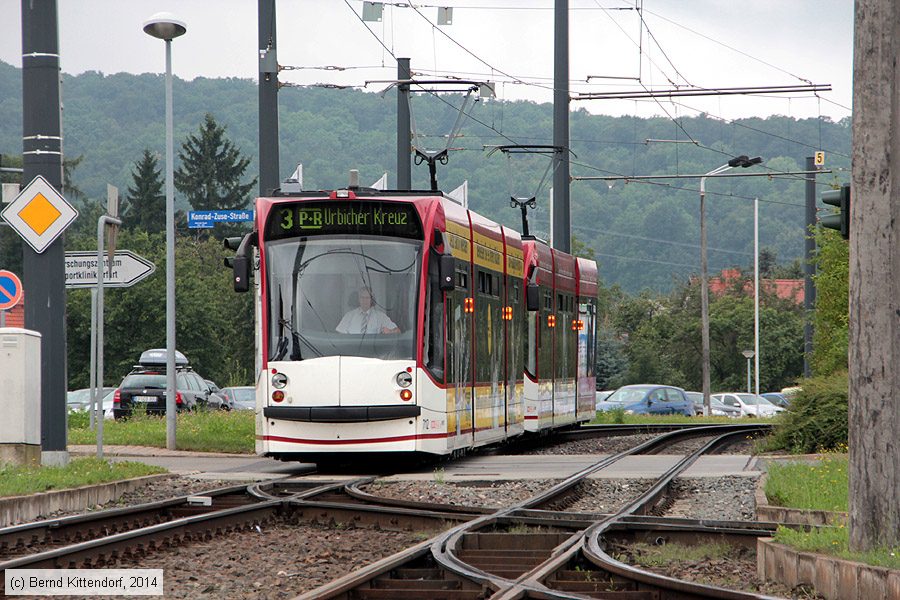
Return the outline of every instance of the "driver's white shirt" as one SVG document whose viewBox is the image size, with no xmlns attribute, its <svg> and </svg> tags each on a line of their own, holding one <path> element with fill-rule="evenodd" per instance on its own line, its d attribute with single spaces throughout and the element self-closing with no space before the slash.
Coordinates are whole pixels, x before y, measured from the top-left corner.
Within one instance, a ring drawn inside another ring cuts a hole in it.
<svg viewBox="0 0 900 600">
<path fill-rule="evenodd" d="M 354 309 L 346 313 L 336 327 L 337 332 L 346 334 L 381 333 L 383 328 L 392 329 L 396 329 L 397 325 L 381 310 L 373 306 L 368 311 L 367 323 L 366 320 L 366 312 L 359 308 Z M 363 323 L 366 322 L 366 328 L 363 332 Z"/>
</svg>

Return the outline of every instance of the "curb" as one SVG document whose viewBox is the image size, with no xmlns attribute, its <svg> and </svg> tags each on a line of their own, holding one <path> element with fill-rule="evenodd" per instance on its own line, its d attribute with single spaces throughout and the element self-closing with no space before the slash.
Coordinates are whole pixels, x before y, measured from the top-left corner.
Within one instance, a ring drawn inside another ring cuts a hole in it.
<svg viewBox="0 0 900 600">
<path fill-rule="evenodd" d="M 152 482 L 171 477 L 171 474 L 166 473 L 116 481 L 70 489 L 40 492 L 26 496 L 17 496 L 0 498 L 0 526 L 5 527 L 16 523 L 33 521 L 41 516 L 49 515 L 58 511 L 82 511 L 88 507 L 116 500 L 124 494 Z"/>
<path fill-rule="evenodd" d="M 757 542 L 757 573 L 760 580 L 769 580 L 781 583 L 790 588 L 803 584 L 813 586 L 816 592 L 829 600 L 895 600 L 900 598 L 900 570 L 877 567 L 825 555 L 800 552 L 790 547 L 775 543 L 771 538 L 759 538 Z"/>
<path fill-rule="evenodd" d="M 190 451 L 184 450 L 170 450 L 161 448 L 142 446 L 114 446 L 104 446 L 104 456 L 127 457 L 193 457 L 198 458 L 202 457 L 217 458 L 253 458 L 259 455 L 253 454 Z M 73 456 L 95 456 L 97 447 L 91 445 L 69 445 L 69 453 Z"/>
</svg>

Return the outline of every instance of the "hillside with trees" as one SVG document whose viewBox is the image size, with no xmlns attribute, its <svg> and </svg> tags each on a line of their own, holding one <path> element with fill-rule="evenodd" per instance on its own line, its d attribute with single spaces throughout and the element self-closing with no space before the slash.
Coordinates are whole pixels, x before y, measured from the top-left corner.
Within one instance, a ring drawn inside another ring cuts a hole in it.
<svg viewBox="0 0 900 600">
<path fill-rule="evenodd" d="M 703 174 L 738 154 L 764 157 L 765 164 L 752 170 L 772 172 L 802 170 L 805 157 L 824 149 L 829 169 L 849 167 L 850 122 L 783 117 L 749 118 L 729 123 L 706 115 L 669 119 L 601 116 L 579 108 L 571 114 L 572 175 Z M 573 234 L 595 251 L 604 281 L 634 293 L 645 288 L 666 293 L 699 269 L 698 180 L 682 179 L 648 183 L 573 182 L 571 190 Z M 358 169 L 365 184 L 388 172 L 390 184 L 395 182 L 395 103 L 393 95 L 317 88 L 283 88 L 280 93 L 280 173 L 285 178 L 302 162 L 307 188 L 332 188 L 346 184 L 349 168 Z M 164 156 L 164 85 L 163 76 L 89 73 L 63 77 L 65 156 L 83 158 L 74 174 L 74 184 L 91 199 L 102 199 L 108 182 L 124 190 L 131 182 L 131 172 L 147 148 L 157 157 Z M 552 108 L 548 103 L 479 101 L 453 144 L 449 163 L 437 171 L 442 189 L 453 189 L 468 179 L 471 208 L 519 230 L 519 212 L 508 207 L 509 195 L 534 195 L 547 163 L 542 156 L 508 163 L 499 153 L 488 157 L 484 146 L 512 143 L 551 143 Z M 711 272 L 730 266 L 749 267 L 752 257 L 752 198 L 760 197 L 760 243 L 775 255 L 780 265 L 789 263 L 803 255 L 804 184 L 800 177 L 727 178 L 707 183 Z M 181 141 L 194 134 L 211 113 L 237 149 L 248 159 L 246 184 L 257 171 L 257 90 L 252 80 L 198 78 L 190 82 L 175 78 L 175 139 Z M 0 154 L 17 155 L 21 150 L 21 70 L 0 62 Z M 414 96 L 412 110 L 424 147 L 440 148 L 453 123 L 458 96 L 419 96 Z M 540 193 L 531 228 L 539 234 L 549 232 L 548 190 L 545 184 Z M 427 188 L 427 168 L 413 167 L 414 186 Z M 698 144 L 645 142 L 649 139 L 692 140 Z M 177 193 L 179 208 L 188 208 L 188 195 Z M 820 186 L 829 183 L 834 176 L 820 176 Z M 843 171 L 834 178 L 846 181 Z"/>
<path fill-rule="evenodd" d="M 752 267 L 754 197 L 759 197 L 762 271 L 777 276 L 797 276 L 804 242 L 804 180 L 798 176 L 778 176 L 778 172 L 802 170 L 805 157 L 822 148 L 836 174 L 819 177 L 820 189 L 833 181 L 847 181 L 850 122 L 776 117 L 725 122 L 708 115 L 670 119 L 601 116 L 579 109 L 571 113 L 572 176 L 675 174 L 704 174 L 736 155 L 763 156 L 765 164 L 752 170 L 772 177 L 718 179 L 707 181 L 710 271 Z M 598 383 L 607 386 L 652 380 L 699 389 L 699 304 L 697 287 L 689 279 L 699 271 L 698 180 L 674 179 L 650 183 L 574 181 L 571 188 L 574 250 L 599 262 L 601 314 L 597 359 Z M 81 215 L 67 234 L 67 250 L 94 249 L 96 224 L 109 182 L 122 190 L 124 225 L 119 244 L 156 262 L 158 271 L 135 287 L 107 292 L 107 383 L 115 384 L 144 348 L 164 346 L 164 83 L 161 75 L 103 74 L 63 75 L 65 195 L 78 205 Z M 230 292 L 230 273 L 222 267 L 221 228 L 211 233 L 186 230 L 185 210 L 249 207 L 257 190 L 257 90 L 253 80 L 199 79 L 175 82 L 178 346 L 201 372 L 222 384 L 251 384 L 253 337 L 251 297 Z M 327 189 L 347 185 L 349 168 L 359 169 L 364 185 L 388 173 L 390 184 L 395 182 L 395 102 L 393 97 L 351 90 L 283 88 L 280 94 L 280 173 L 285 178 L 302 162 L 305 189 Z M 548 185 L 539 186 L 548 161 L 540 155 L 508 160 L 498 153 L 488 156 L 491 146 L 511 143 L 552 144 L 552 107 L 544 103 L 482 101 L 474 107 L 437 178 L 447 191 L 468 180 L 470 208 L 519 230 L 519 212 L 509 208 L 509 197 L 537 195 L 538 209 L 531 214 L 531 230 L 544 237 L 549 230 Z M 752 343 L 752 300 L 738 289 L 711 301 L 713 389 L 739 389 L 745 376 L 740 351 Z M 763 388 L 776 388 L 792 383 L 802 370 L 802 309 L 775 297 L 764 297 L 761 318 L 764 333 Z M 4 165 L 21 165 L 21 72 L 0 62 L 0 151 Z M 90 300 L 87 290 L 73 290 L 68 294 L 69 381 L 72 388 L 87 384 Z M 456 117 L 457 96 L 415 96 L 412 108 L 421 147 L 441 149 Z M 0 266 L 17 270 L 21 264 L 21 242 L 6 228 L 0 228 Z M 846 328 L 826 341 L 816 328 L 826 352 L 816 358 L 817 363 L 839 363 L 846 346 Z M 414 187 L 428 188 L 426 166 L 413 167 Z M 841 290 L 836 290 L 834 308 L 839 313 Z M 652 143 L 648 139 L 676 140 L 687 143 Z"/>
</svg>

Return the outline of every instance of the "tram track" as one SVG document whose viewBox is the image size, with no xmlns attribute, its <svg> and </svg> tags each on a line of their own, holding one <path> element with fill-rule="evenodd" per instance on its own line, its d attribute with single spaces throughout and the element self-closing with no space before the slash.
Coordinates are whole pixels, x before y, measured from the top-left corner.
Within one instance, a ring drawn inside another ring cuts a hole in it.
<svg viewBox="0 0 900 600">
<path fill-rule="evenodd" d="M 621 453 L 603 459 L 522 503 L 474 518 L 434 538 L 428 548 L 422 544 L 306 594 L 299 598 L 484 598 L 501 599 L 526 598 L 577 598 L 594 597 L 630 599 L 674 597 L 752 599 L 766 596 L 693 584 L 671 583 L 665 577 L 642 571 L 640 577 L 631 576 L 634 569 L 603 554 L 601 533 L 615 528 L 616 532 L 641 528 L 653 535 L 657 530 L 692 539 L 705 535 L 721 538 L 751 539 L 772 533 L 772 525 L 701 522 L 689 519 L 664 519 L 640 516 L 654 512 L 671 482 L 698 458 L 730 438 L 760 430 L 758 426 L 738 425 L 668 433 Z M 588 476 L 632 454 L 654 452 L 683 437 L 705 435 L 714 437 L 673 466 L 648 489 L 614 514 L 572 516 L 559 511 Z M 605 560 L 617 563 L 607 569 Z M 680 589 L 687 595 L 670 595 Z"/>
<path fill-rule="evenodd" d="M 291 524 L 311 523 L 326 526 L 375 528 L 387 531 L 448 531 L 377 564 L 386 564 L 389 575 L 364 569 L 348 583 L 327 585 L 304 596 L 310 598 L 484 598 L 515 597 L 516 592 L 537 597 L 581 597 L 585 596 L 554 596 L 553 585 L 573 586 L 571 569 L 560 569 L 561 578 L 533 579 L 527 576 L 549 561 L 575 549 L 580 552 L 575 573 L 593 573 L 592 578 L 608 572 L 597 566 L 597 573 L 583 565 L 598 557 L 584 553 L 582 540 L 601 523 L 616 515 L 566 512 L 584 491 L 584 482 L 592 474 L 629 455 L 657 451 L 685 437 L 716 434 L 723 429 L 718 426 L 702 431 L 674 431 L 599 461 L 529 499 L 500 510 L 476 506 L 458 506 L 381 497 L 363 488 L 375 480 L 374 476 L 327 482 L 288 480 L 222 488 L 204 494 L 210 501 L 206 507 L 182 498 L 17 526 L 0 530 L 0 548 L 5 548 L 0 568 L 65 568 L 133 563 L 164 549 L 277 522 Z M 663 528 L 685 535 L 699 524 L 694 520 L 633 516 L 629 513 L 616 519 L 616 535 L 628 527 Z M 731 435 L 746 435 L 749 430 L 744 426 L 725 426 Z M 719 524 L 714 527 L 720 537 L 732 527 Z M 612 589 L 617 587 L 624 575 L 615 575 Z"/>
</svg>

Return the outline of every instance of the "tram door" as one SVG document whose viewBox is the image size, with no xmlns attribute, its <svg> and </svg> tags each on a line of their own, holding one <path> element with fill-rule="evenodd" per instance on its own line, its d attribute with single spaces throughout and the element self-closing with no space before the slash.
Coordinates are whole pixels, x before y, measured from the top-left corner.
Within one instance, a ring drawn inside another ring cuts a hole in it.
<svg viewBox="0 0 900 600">
<path fill-rule="evenodd" d="M 472 444 L 474 429 L 474 384 L 472 368 L 472 347 L 474 298 L 472 292 L 471 264 L 458 259 L 456 270 L 456 288 L 446 294 L 447 348 L 447 382 L 449 434 L 456 439 L 450 444 L 455 448 L 468 446 Z"/>
</svg>

